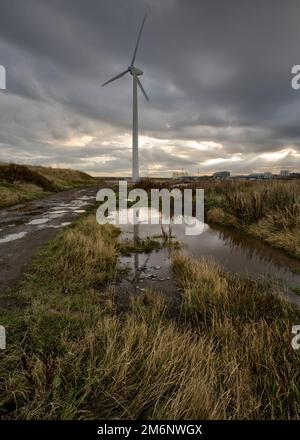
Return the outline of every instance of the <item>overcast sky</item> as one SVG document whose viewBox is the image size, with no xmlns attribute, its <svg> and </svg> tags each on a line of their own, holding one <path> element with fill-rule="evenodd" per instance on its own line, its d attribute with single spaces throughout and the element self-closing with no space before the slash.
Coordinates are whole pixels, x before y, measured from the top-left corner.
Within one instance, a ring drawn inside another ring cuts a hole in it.
<svg viewBox="0 0 300 440">
<path fill-rule="evenodd" d="M 130 63 L 139 27 L 145 11 L 148 15 L 135 64 L 144 71 L 142 82 L 150 98 L 149 104 L 139 93 L 140 166 L 142 175 L 167 176 L 174 171 L 184 169 L 188 172 L 205 174 L 220 170 L 243 173 L 285 169 L 300 170 L 300 92 L 291 88 L 291 67 L 300 63 L 300 0 L 43 0 L 0 0 L 0 64 L 6 68 L 8 90 L 0 92 L 0 160 L 74 168 L 98 175 L 131 175 L 132 78 L 128 75 L 101 89 L 100 84 L 127 68 Z"/>
</svg>

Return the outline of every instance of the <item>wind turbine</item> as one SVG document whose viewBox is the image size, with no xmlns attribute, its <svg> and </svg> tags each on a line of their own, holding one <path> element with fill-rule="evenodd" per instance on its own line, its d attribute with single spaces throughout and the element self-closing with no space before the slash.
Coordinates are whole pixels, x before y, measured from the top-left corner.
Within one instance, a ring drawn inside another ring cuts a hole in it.
<svg viewBox="0 0 300 440">
<path fill-rule="evenodd" d="M 145 14 L 139 32 L 135 48 L 130 66 L 123 72 L 114 77 L 103 84 L 102 83 L 102 87 L 120 78 L 129 72 L 132 76 L 133 82 L 133 108 L 132 131 L 132 178 L 133 182 L 139 182 L 139 166 L 138 143 L 138 113 L 137 90 L 137 85 L 139 86 L 143 94 L 147 101 L 150 101 L 138 77 L 139 76 L 143 75 L 143 71 L 134 65 L 136 56 L 142 33 L 147 14 Z"/>
</svg>

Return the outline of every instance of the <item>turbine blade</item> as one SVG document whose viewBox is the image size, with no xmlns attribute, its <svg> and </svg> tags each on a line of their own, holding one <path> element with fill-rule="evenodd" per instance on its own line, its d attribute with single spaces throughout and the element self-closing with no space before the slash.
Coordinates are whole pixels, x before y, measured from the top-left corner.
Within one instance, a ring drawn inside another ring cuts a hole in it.
<svg viewBox="0 0 300 440">
<path fill-rule="evenodd" d="M 149 101 L 149 98 L 146 93 L 137 75 L 134 74 L 134 77 L 137 82 L 137 83 L 139 86 L 147 101 Z"/>
<path fill-rule="evenodd" d="M 123 76 L 128 72 L 129 72 L 129 69 L 127 69 L 127 70 L 123 72 L 109 80 L 102 84 L 101 87 L 102 87 L 110 83 L 119 78 Z"/>
<path fill-rule="evenodd" d="M 138 36 L 137 42 L 135 48 L 133 56 L 131 63 L 131 66 L 133 66 L 135 61 L 137 51 L 139 44 L 143 29 L 144 25 L 147 15 L 146 13 L 145 15 L 142 22 Z"/>
</svg>

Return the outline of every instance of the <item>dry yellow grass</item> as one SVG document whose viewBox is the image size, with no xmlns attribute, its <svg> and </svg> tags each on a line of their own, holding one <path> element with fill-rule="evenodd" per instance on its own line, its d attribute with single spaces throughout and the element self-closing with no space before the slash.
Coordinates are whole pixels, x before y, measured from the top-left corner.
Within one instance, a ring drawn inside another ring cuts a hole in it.
<svg viewBox="0 0 300 440">
<path fill-rule="evenodd" d="M 213 419 L 299 418 L 299 353 L 292 350 L 290 329 L 300 315 L 277 296 L 271 295 L 260 284 L 229 276 L 214 260 L 193 260 L 181 253 L 174 255 L 173 269 L 182 291 L 181 313 L 171 320 L 168 305 L 159 294 L 147 292 L 132 298 L 126 312 L 119 312 L 115 289 L 108 282 L 115 278 L 117 240 L 118 232 L 112 226 L 98 226 L 92 214 L 78 221 L 48 245 L 15 293 L 15 297 L 27 305 L 23 307 L 0 311 L 0 321 L 8 330 L 8 349 L 0 354 L 0 417 L 16 419 Z"/>
<path fill-rule="evenodd" d="M 199 333 L 200 338 L 207 337 L 218 354 L 213 361 L 207 360 L 207 367 L 211 370 L 212 378 L 216 374 L 218 379 L 214 384 L 214 390 L 224 396 L 217 418 L 273 418 L 278 419 L 299 418 L 300 400 L 299 390 L 300 378 L 297 365 L 300 359 L 299 352 L 293 351 L 290 344 L 292 326 L 299 321 L 299 313 L 278 296 L 275 285 L 270 288 L 258 282 L 241 279 L 224 272 L 223 268 L 210 259 L 190 259 L 187 255 L 180 253 L 173 257 L 173 269 L 183 290 L 183 297 L 181 309 L 184 322 Z"/>
<path fill-rule="evenodd" d="M 32 184 L 23 184 L 11 185 L 0 183 L 0 207 L 3 207 L 12 205 L 26 201 L 31 200 L 35 198 L 40 197 L 44 194 L 43 190 L 39 186 Z"/>
<path fill-rule="evenodd" d="M 46 178 L 51 182 L 58 187 L 62 189 L 74 186 L 75 185 L 83 185 L 91 183 L 94 183 L 94 179 L 89 175 L 83 172 L 77 170 L 61 168 L 46 167 L 40 166 L 29 166 L 28 168 L 40 174 Z"/>
</svg>

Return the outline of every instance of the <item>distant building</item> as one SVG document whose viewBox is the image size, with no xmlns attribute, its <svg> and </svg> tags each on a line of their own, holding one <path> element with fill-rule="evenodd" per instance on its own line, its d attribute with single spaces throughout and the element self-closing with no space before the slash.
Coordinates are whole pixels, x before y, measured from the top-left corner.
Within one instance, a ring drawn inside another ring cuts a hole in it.
<svg viewBox="0 0 300 440">
<path fill-rule="evenodd" d="M 198 176 L 184 175 L 186 176 L 182 176 L 179 178 L 181 182 L 187 183 L 192 181 L 199 180 L 199 177 Z"/>
<path fill-rule="evenodd" d="M 283 177 L 288 177 L 290 175 L 290 171 L 288 170 L 281 170 L 280 172 L 280 176 Z"/>
<path fill-rule="evenodd" d="M 273 176 L 271 172 L 264 172 L 264 179 L 271 179 Z"/>
<path fill-rule="evenodd" d="M 216 179 L 222 180 L 230 177 L 230 172 L 228 171 L 218 171 L 220 172 L 216 172 L 213 174 L 213 178 Z"/>
<path fill-rule="evenodd" d="M 258 180 L 266 178 L 264 177 L 264 173 L 252 173 L 250 174 L 246 177 L 250 180 Z"/>
<path fill-rule="evenodd" d="M 179 170 L 181 171 L 176 171 L 172 173 L 172 178 L 175 179 L 181 178 L 187 176 L 187 172 L 184 170 Z"/>
<path fill-rule="evenodd" d="M 290 173 L 289 177 L 293 178 L 294 179 L 300 179 L 300 172 L 293 172 L 291 173 Z"/>
</svg>

